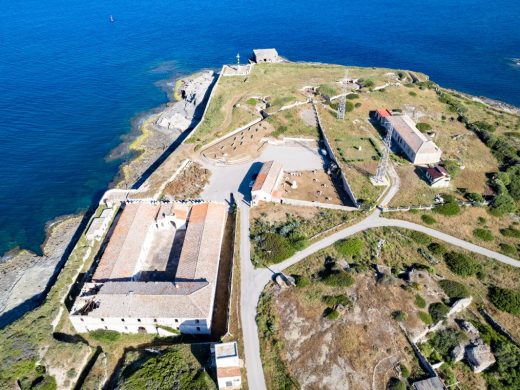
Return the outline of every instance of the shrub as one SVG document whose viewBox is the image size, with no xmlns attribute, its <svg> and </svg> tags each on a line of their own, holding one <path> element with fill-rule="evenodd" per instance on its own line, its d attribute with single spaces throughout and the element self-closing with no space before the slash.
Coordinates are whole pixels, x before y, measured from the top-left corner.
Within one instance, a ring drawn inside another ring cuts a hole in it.
<svg viewBox="0 0 520 390">
<path fill-rule="evenodd" d="M 328 296 L 324 296 L 322 297 L 322 301 L 329 306 L 333 308 L 337 308 L 340 305 L 346 307 L 350 307 L 352 306 L 352 302 L 350 298 L 348 296 L 344 295 L 330 295 Z"/>
<path fill-rule="evenodd" d="M 446 247 L 441 244 L 436 242 L 432 242 L 432 243 L 428 245 L 428 250 L 434 254 L 435 255 L 440 255 L 440 256 L 444 255 L 447 251 Z"/>
<path fill-rule="evenodd" d="M 321 280 L 327 285 L 335 287 L 349 287 L 354 283 L 354 279 L 350 273 L 339 271 L 335 271 L 337 272 L 328 273 L 322 276 Z"/>
<path fill-rule="evenodd" d="M 405 365 L 402 362 L 400 365 L 401 374 L 403 378 L 408 378 L 410 375 L 411 374 L 409 368 Z"/>
<path fill-rule="evenodd" d="M 417 93 L 413 91 L 411 91 L 410 90 L 409 95 L 413 97 L 417 96 Z"/>
<path fill-rule="evenodd" d="M 491 286 L 488 292 L 488 296 L 490 300 L 499 310 L 515 315 L 520 315 L 520 292 L 515 290 L 497 287 L 498 286 Z"/>
<path fill-rule="evenodd" d="M 482 203 L 484 202 L 484 198 L 482 194 L 478 193 L 468 193 L 466 196 L 467 199 L 472 202 L 478 203 Z"/>
<path fill-rule="evenodd" d="M 390 390 L 406 390 L 406 384 L 402 381 L 397 378 L 391 378 L 387 385 L 387 389 Z"/>
<path fill-rule="evenodd" d="M 354 105 L 355 108 L 358 108 L 362 106 L 362 103 L 360 102 L 356 102 Z"/>
<path fill-rule="evenodd" d="M 491 203 L 490 207 L 490 211 L 492 215 L 498 216 L 502 216 L 509 213 L 515 212 L 517 208 L 515 200 L 507 193 L 503 193 L 496 196 Z"/>
<path fill-rule="evenodd" d="M 455 160 L 450 159 L 444 161 L 443 164 L 444 167 L 451 176 L 454 177 L 460 172 L 460 167 L 459 163 Z"/>
<path fill-rule="evenodd" d="M 433 211 L 439 214 L 446 216 L 451 216 L 458 215 L 460 212 L 460 207 L 457 203 L 453 202 L 449 202 L 438 206 L 433 209 Z"/>
<path fill-rule="evenodd" d="M 427 224 L 430 225 L 432 225 L 436 223 L 436 221 L 432 216 L 427 214 L 423 214 L 421 217 L 422 221 Z"/>
<path fill-rule="evenodd" d="M 425 308 L 427 304 L 425 300 L 421 295 L 417 294 L 415 296 L 415 305 L 420 308 Z"/>
<path fill-rule="evenodd" d="M 364 248 L 364 244 L 362 240 L 358 238 L 351 238 L 345 239 L 339 241 L 334 244 L 335 249 L 344 256 L 349 257 L 359 256 Z"/>
<path fill-rule="evenodd" d="M 257 102 L 255 98 L 250 98 L 245 102 L 248 104 L 254 106 L 258 103 Z"/>
<path fill-rule="evenodd" d="M 292 276 L 295 278 L 295 283 L 296 287 L 301 288 L 305 287 L 311 284 L 311 282 L 309 278 L 305 276 L 295 275 Z"/>
<path fill-rule="evenodd" d="M 347 101 L 345 107 L 346 112 L 350 112 L 354 110 L 355 106 L 353 105 L 355 104 L 349 101 Z"/>
<path fill-rule="evenodd" d="M 433 320 L 430 314 L 427 313 L 422 311 L 418 311 L 418 316 L 423 323 L 427 325 L 431 325 L 433 322 Z"/>
<path fill-rule="evenodd" d="M 439 282 L 440 286 L 449 298 L 454 299 L 458 299 L 467 297 L 470 295 L 469 291 L 466 286 L 461 283 L 451 280 L 444 279 Z"/>
<path fill-rule="evenodd" d="M 424 245 L 428 245 L 431 243 L 431 239 L 430 236 L 429 236 L 424 233 L 416 231 L 412 231 L 409 235 L 412 240 L 419 244 Z"/>
<path fill-rule="evenodd" d="M 89 335 L 97 341 L 109 343 L 117 341 L 121 338 L 121 334 L 119 332 L 108 330 L 104 330 L 98 329 L 98 330 L 91 331 Z"/>
<path fill-rule="evenodd" d="M 419 123 L 417 123 L 416 126 L 419 131 L 423 132 L 423 133 L 428 131 L 432 129 L 431 125 L 427 123 L 421 122 Z"/>
<path fill-rule="evenodd" d="M 440 321 L 445 319 L 449 311 L 450 310 L 448 306 L 441 302 L 437 302 L 430 305 L 428 310 L 431 317 L 434 322 L 436 323 Z"/>
<path fill-rule="evenodd" d="M 501 243 L 500 246 L 501 252 L 509 256 L 515 256 L 517 255 L 517 251 L 515 247 L 506 243 Z"/>
<path fill-rule="evenodd" d="M 359 99 L 359 95 L 355 93 L 351 93 L 346 95 L 346 99 L 351 100 Z"/>
<path fill-rule="evenodd" d="M 333 309 L 327 308 L 324 313 L 324 317 L 330 320 L 336 320 L 338 317 L 339 319 L 340 314 L 338 311 Z"/>
<path fill-rule="evenodd" d="M 323 96 L 329 97 L 329 98 L 334 96 L 337 94 L 337 90 L 333 87 L 327 84 L 321 84 L 318 88 L 318 93 Z"/>
<path fill-rule="evenodd" d="M 481 271 L 481 265 L 475 260 L 463 254 L 454 251 L 444 254 L 444 259 L 450 270 L 456 274 L 463 276 L 471 276 L 476 274 Z"/>
<path fill-rule="evenodd" d="M 495 238 L 494 237 L 491 231 L 487 229 L 482 228 L 478 228 L 473 231 L 473 235 L 480 240 L 485 241 L 491 241 Z"/>
<path fill-rule="evenodd" d="M 483 121 L 477 121 L 472 124 L 478 128 L 478 129 L 483 130 L 489 132 L 495 132 L 496 130 L 495 126 L 494 126 Z"/>
<path fill-rule="evenodd" d="M 286 259 L 294 254 L 295 250 L 291 244 L 288 238 L 282 236 L 278 234 L 272 233 L 267 233 L 264 237 L 261 248 L 262 252 L 266 254 L 263 258 L 268 258 L 270 263 L 278 263 Z"/>
<path fill-rule="evenodd" d="M 509 237 L 520 238 L 520 230 L 514 228 L 510 226 L 509 228 L 501 229 L 500 228 L 500 233 L 504 236 Z"/>
<path fill-rule="evenodd" d="M 397 321 L 401 322 L 406 320 L 407 316 L 404 312 L 400 310 L 395 310 L 397 311 L 392 312 L 392 318 Z"/>
</svg>

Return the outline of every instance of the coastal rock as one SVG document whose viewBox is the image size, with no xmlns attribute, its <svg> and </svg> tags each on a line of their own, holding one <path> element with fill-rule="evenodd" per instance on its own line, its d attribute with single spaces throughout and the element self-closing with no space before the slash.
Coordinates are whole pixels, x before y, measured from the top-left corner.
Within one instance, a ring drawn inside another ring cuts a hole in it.
<svg viewBox="0 0 520 390">
<path fill-rule="evenodd" d="M 183 84 L 179 92 L 182 100 L 174 103 L 165 108 L 159 115 L 155 123 L 159 127 L 173 130 L 184 131 L 188 129 L 196 118 L 197 107 L 202 103 L 208 89 L 214 80 L 215 74 L 213 71 L 206 71 L 194 78 L 183 80 Z"/>
</svg>

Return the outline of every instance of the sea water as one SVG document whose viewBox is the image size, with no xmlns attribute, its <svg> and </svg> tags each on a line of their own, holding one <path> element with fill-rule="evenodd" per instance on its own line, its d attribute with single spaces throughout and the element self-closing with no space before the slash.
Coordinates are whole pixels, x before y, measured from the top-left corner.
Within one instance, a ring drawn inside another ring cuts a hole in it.
<svg viewBox="0 0 520 390">
<path fill-rule="evenodd" d="M 169 0 L 137 1 L 133 0 L 73 1 L 0 0 L 0 238 L 0 254 L 16 245 L 38 251 L 45 237 L 44 224 L 56 217 L 85 210 L 97 194 L 106 189 L 116 174 L 121 160 L 108 162 L 106 158 L 131 130 L 133 120 L 141 113 L 166 102 L 167 95 L 157 82 L 204 68 L 218 69 L 223 63 L 234 63 L 238 51 L 244 60 L 253 48 L 274 47 L 290 60 L 410 69 L 424 72 L 441 85 L 477 95 L 483 95 L 520 106 L 520 68 L 513 63 L 513 58 L 520 57 L 520 1 L 451 0 L 421 1 L 347 0 L 335 1 Z"/>
</svg>

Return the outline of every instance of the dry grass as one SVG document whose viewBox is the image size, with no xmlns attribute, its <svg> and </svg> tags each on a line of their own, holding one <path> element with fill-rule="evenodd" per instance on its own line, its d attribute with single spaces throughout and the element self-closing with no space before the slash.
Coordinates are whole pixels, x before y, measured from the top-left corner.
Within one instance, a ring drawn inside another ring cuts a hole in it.
<svg viewBox="0 0 520 390">
<path fill-rule="evenodd" d="M 486 208 L 472 207 L 462 207 L 461 214 L 454 216 L 444 216 L 430 211 L 389 213 L 385 213 L 385 217 L 405 220 L 416 223 L 425 225 L 421 218 L 423 214 L 430 215 L 436 220 L 436 223 L 428 226 L 469 242 L 500 252 L 500 244 L 505 243 L 515 247 L 520 244 L 520 240 L 512 237 L 505 237 L 500 233 L 500 229 L 507 228 L 514 223 L 514 219 L 508 216 L 498 217 L 493 216 L 488 213 Z M 490 230 L 495 238 L 491 241 L 486 241 L 480 240 L 473 235 L 473 231 L 477 228 L 484 228 Z"/>
<path fill-rule="evenodd" d="M 165 196 L 176 199 L 194 199 L 198 197 L 204 188 L 204 186 L 208 183 L 211 173 L 210 171 L 204 168 L 199 164 L 192 161 L 175 179 L 167 184 L 163 193 L 163 196 Z"/>
<path fill-rule="evenodd" d="M 287 198 L 342 205 L 343 204 L 342 199 L 335 186 L 330 176 L 325 171 L 317 171 L 290 172 L 294 174 L 286 173 L 285 174 L 281 189 L 283 197 Z M 297 188 L 292 188 L 292 183 L 296 181 Z"/>
</svg>

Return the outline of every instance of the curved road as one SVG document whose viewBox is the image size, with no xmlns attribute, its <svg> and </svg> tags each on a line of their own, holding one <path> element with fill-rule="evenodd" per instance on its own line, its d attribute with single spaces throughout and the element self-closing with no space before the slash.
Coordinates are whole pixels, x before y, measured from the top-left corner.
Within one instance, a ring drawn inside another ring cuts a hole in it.
<svg viewBox="0 0 520 390">
<path fill-rule="evenodd" d="M 240 224 L 241 228 L 240 243 L 241 275 L 241 318 L 248 385 L 251 390 L 262 390 L 266 389 L 265 381 L 260 354 L 260 350 L 256 317 L 256 310 L 259 298 L 264 288 L 274 275 L 299 262 L 309 256 L 331 245 L 337 241 L 368 229 L 389 226 L 403 228 L 418 231 L 429 235 L 437 239 L 462 248 L 494 259 L 506 264 L 520 268 L 520 261 L 424 226 L 402 220 L 388 219 L 380 217 L 380 210 L 377 209 L 365 219 L 356 224 L 339 231 L 309 246 L 281 263 L 275 265 L 268 269 L 255 269 L 250 260 L 249 219 L 249 206 L 240 201 Z M 381 205 L 387 204 L 399 188 L 398 178 L 391 173 L 393 183 L 381 202 Z"/>
</svg>

